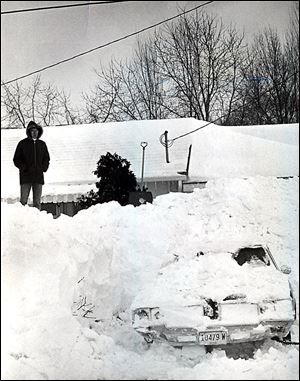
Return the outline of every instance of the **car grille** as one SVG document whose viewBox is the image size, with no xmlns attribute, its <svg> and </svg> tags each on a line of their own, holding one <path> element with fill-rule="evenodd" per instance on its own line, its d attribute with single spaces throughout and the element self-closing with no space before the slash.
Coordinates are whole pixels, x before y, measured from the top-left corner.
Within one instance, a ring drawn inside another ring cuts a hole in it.
<svg viewBox="0 0 300 381">
<path fill-rule="evenodd" d="M 169 335 L 195 335 L 198 333 L 197 329 L 191 328 L 187 328 L 178 327 L 174 328 L 167 328 L 164 330 L 164 334 Z"/>
</svg>

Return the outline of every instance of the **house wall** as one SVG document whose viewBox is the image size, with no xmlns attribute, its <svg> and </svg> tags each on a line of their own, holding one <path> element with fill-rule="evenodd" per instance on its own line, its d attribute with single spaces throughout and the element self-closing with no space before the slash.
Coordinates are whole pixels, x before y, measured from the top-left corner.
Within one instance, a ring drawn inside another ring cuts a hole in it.
<svg viewBox="0 0 300 381">
<path fill-rule="evenodd" d="M 53 203 L 42 203 L 41 206 L 41 210 L 52 214 L 54 218 L 56 218 L 63 214 L 73 217 L 78 211 L 82 209 L 76 202 L 63 202 L 57 203 L 51 202 Z"/>
<path fill-rule="evenodd" d="M 144 184 L 148 189 L 149 192 L 152 192 L 153 199 L 159 195 L 166 194 L 172 192 L 181 192 L 188 193 L 192 192 L 196 188 L 203 189 L 206 185 L 206 181 L 191 181 L 173 180 L 171 181 L 159 181 L 145 182 Z M 67 201 L 71 197 L 67 197 L 64 202 L 42 202 L 41 206 L 41 210 L 47 211 L 49 213 L 53 214 L 54 218 L 59 217 L 62 213 L 70 216 L 74 216 L 78 211 L 82 209 L 77 202 L 73 201 Z M 2 199 L 0 200 L 9 203 L 14 203 L 19 201 L 19 198 L 8 198 Z M 288 176 L 284 177 L 276 177 L 279 178 L 286 179 L 293 178 L 293 176 Z"/>
<path fill-rule="evenodd" d="M 153 198 L 160 195 L 165 194 L 172 192 L 176 192 L 181 191 L 181 181 L 175 180 L 171 180 L 173 181 L 159 181 L 145 182 L 144 184 L 147 189 L 148 187 L 148 191 L 152 192 Z"/>
<path fill-rule="evenodd" d="M 193 192 L 194 189 L 202 189 L 206 187 L 206 181 L 202 181 L 200 182 L 183 182 L 182 185 L 182 192 L 186 193 L 190 193 Z"/>
<path fill-rule="evenodd" d="M 70 216 L 74 216 L 78 211 L 82 209 L 77 203 L 73 201 L 68 201 L 67 199 L 63 202 L 43 202 L 41 205 L 41 210 L 47 211 L 48 213 L 52 213 L 55 218 L 59 217 L 62 213 Z M 177 180 L 175 181 L 159 181 L 145 182 L 144 186 L 148 188 L 148 191 L 152 193 L 153 198 L 154 198 L 160 195 L 165 194 L 172 192 L 177 192 L 182 191 L 182 182 Z"/>
</svg>

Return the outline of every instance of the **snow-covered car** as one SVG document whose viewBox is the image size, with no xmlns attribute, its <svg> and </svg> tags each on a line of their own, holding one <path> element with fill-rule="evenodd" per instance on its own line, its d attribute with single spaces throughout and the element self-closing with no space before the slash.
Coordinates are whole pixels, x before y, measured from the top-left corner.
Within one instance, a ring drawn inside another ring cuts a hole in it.
<svg viewBox="0 0 300 381">
<path fill-rule="evenodd" d="M 291 327 L 296 317 L 296 305 L 291 286 L 287 275 L 292 270 L 286 266 L 279 268 L 267 245 L 247 245 L 231 252 L 219 251 L 200 251 L 191 257 L 185 257 L 175 256 L 173 261 L 162 268 L 154 282 L 139 293 L 131 306 L 133 327 L 149 343 L 155 341 L 168 343 L 175 347 L 191 345 L 201 345 L 208 346 L 255 341 L 270 338 L 275 338 L 283 340 L 289 337 Z"/>
</svg>

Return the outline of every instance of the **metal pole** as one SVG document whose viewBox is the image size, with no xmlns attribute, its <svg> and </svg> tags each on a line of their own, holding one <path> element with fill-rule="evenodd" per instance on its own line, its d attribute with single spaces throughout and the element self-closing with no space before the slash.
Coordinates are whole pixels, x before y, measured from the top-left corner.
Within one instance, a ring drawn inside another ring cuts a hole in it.
<svg viewBox="0 0 300 381">
<path fill-rule="evenodd" d="M 143 185 L 144 169 L 144 164 L 145 148 L 147 147 L 148 143 L 146 142 L 141 142 L 141 144 L 140 144 L 143 149 L 142 160 L 142 168 L 141 183 L 141 191 L 143 191 Z"/>
<path fill-rule="evenodd" d="M 168 135 L 167 137 L 168 131 L 165 131 L 164 136 L 165 134 L 165 146 L 166 158 L 166 162 L 169 163 L 169 159 L 168 146 Z"/>
</svg>

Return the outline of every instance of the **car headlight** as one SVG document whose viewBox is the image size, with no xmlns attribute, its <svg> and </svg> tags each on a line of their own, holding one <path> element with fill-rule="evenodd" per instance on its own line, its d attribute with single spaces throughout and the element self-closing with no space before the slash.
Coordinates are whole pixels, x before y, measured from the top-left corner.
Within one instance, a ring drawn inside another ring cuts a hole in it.
<svg viewBox="0 0 300 381">
<path fill-rule="evenodd" d="M 146 319 L 150 320 L 151 319 L 156 320 L 160 318 L 160 313 L 159 308 L 155 307 L 156 308 L 150 308 L 146 307 L 144 308 L 140 308 L 136 309 L 133 313 L 133 319 L 138 318 L 139 320 Z"/>
<path fill-rule="evenodd" d="M 153 320 L 158 320 L 161 316 L 161 314 L 158 307 L 154 308 L 152 308 L 151 311 L 151 316 Z"/>
<path fill-rule="evenodd" d="M 138 317 L 140 320 L 143 319 L 150 319 L 150 308 L 139 308 L 134 311 L 134 317 Z"/>
</svg>

